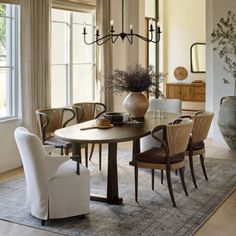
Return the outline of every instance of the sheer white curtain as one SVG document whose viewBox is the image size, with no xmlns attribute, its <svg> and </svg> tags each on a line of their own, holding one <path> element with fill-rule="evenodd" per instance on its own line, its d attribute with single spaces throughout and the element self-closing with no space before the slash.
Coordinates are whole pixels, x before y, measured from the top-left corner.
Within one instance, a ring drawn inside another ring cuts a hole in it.
<svg viewBox="0 0 236 236">
<path fill-rule="evenodd" d="M 50 66 L 50 22 L 51 0 L 21 0 L 21 53 L 20 51 L 21 58 L 21 78 L 22 118 L 23 123 L 30 131 L 37 132 L 37 124 L 35 112 L 37 108 L 50 107 Z"/>
<path fill-rule="evenodd" d="M 107 108 L 107 110 L 112 111 L 113 109 L 113 96 L 108 96 L 110 95 L 106 93 L 105 88 L 105 83 L 106 79 L 112 72 L 112 46 L 110 42 L 107 42 L 101 46 L 97 46 L 97 89 L 98 93 L 97 96 L 100 101 L 106 104 Z M 109 0 L 97 0 L 96 7 L 97 26 L 99 27 L 99 31 L 101 36 L 105 35 L 109 32 L 110 22 L 110 11 L 111 1 Z"/>
</svg>

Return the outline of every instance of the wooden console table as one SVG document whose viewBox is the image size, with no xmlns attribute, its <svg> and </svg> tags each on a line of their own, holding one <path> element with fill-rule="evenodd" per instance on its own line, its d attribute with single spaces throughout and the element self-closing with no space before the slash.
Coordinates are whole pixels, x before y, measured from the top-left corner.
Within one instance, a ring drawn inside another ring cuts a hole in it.
<svg viewBox="0 0 236 236">
<path fill-rule="evenodd" d="M 205 83 L 167 83 L 166 86 L 166 98 L 171 99 L 179 99 L 183 101 L 200 102 L 205 102 Z"/>
</svg>

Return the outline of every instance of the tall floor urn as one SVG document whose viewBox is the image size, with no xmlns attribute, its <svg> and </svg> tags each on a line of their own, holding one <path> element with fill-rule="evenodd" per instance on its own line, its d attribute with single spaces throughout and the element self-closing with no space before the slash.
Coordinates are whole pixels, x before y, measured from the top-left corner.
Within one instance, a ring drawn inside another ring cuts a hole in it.
<svg viewBox="0 0 236 236">
<path fill-rule="evenodd" d="M 218 118 L 218 124 L 222 135 L 227 144 L 231 149 L 236 150 L 236 96 L 226 96 L 221 99 L 220 108 Z"/>
</svg>

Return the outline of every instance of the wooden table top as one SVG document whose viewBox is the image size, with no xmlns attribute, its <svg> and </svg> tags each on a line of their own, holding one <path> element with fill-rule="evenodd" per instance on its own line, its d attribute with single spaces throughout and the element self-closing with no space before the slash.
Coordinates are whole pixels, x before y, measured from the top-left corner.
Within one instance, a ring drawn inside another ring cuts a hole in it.
<svg viewBox="0 0 236 236">
<path fill-rule="evenodd" d="M 166 118 L 162 119 L 153 119 L 153 114 L 148 112 L 145 116 L 143 123 L 132 124 L 128 124 L 116 125 L 111 128 L 105 129 L 98 129 L 98 128 L 86 130 L 80 130 L 80 128 L 87 127 L 95 125 L 96 120 L 93 120 L 70 126 L 60 129 L 56 130 L 55 133 L 56 137 L 66 141 L 77 143 L 106 143 L 121 142 L 128 141 L 140 138 L 149 134 L 154 127 L 158 125 L 164 125 L 170 123 L 180 115 L 173 113 L 166 113 Z"/>
</svg>

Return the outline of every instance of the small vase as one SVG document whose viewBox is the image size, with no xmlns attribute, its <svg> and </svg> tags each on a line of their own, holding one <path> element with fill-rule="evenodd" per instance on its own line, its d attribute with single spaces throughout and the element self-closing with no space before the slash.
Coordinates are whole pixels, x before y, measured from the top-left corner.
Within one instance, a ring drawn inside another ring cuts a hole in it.
<svg viewBox="0 0 236 236">
<path fill-rule="evenodd" d="M 130 115 L 133 118 L 143 118 L 145 115 L 148 109 L 149 103 L 147 98 L 143 93 L 139 92 L 132 92 L 126 96 L 124 100 L 123 104 L 126 110 Z"/>
<path fill-rule="evenodd" d="M 221 104 L 218 116 L 218 124 L 222 135 L 227 144 L 231 149 L 236 150 L 236 96 L 226 96 L 228 97 L 223 97 L 221 100 Z"/>
</svg>

